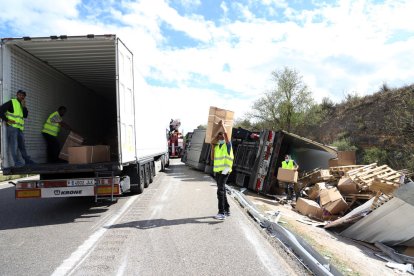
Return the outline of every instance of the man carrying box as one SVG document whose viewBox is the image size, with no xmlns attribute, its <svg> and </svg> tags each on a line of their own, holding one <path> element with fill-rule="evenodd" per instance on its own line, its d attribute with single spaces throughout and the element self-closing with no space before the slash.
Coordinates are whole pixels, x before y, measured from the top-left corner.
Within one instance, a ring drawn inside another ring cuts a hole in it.
<svg viewBox="0 0 414 276">
<path fill-rule="evenodd" d="M 216 144 L 211 145 L 214 150 L 212 151 L 211 160 L 213 160 L 213 170 L 217 184 L 218 211 L 218 214 L 213 218 L 220 220 L 224 220 L 226 216 L 230 216 L 230 211 L 229 206 L 226 195 L 226 190 L 225 185 L 230 174 L 232 170 L 233 162 L 234 158 L 232 146 L 225 129 L 221 120 L 219 123 L 223 129 L 216 135 L 215 140 Z"/>
<path fill-rule="evenodd" d="M 297 163 L 287 154 L 285 156 L 285 161 L 282 161 L 282 168 L 285 169 L 294 170 L 298 170 L 299 167 Z M 293 194 L 294 186 L 293 188 L 294 183 L 291 183 L 285 182 L 285 191 L 287 195 L 287 200 L 292 200 L 293 198 Z"/>
</svg>

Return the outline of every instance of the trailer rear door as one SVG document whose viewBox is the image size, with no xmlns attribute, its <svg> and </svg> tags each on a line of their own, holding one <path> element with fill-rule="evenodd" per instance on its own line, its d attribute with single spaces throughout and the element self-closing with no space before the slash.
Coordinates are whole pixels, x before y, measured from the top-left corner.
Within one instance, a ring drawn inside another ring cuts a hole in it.
<svg viewBox="0 0 414 276">
<path fill-rule="evenodd" d="M 135 125 L 134 87 L 133 76 L 134 76 L 133 69 L 133 55 L 120 39 L 117 39 L 117 91 L 118 133 L 119 157 L 120 163 L 125 163 L 137 160 L 136 159 L 136 148 Z"/>
</svg>

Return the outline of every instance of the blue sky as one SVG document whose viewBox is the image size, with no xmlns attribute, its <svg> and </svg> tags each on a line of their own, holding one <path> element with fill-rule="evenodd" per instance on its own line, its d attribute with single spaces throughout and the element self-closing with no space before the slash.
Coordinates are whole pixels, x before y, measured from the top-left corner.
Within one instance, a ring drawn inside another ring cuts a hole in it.
<svg viewBox="0 0 414 276">
<path fill-rule="evenodd" d="M 286 66 L 298 71 L 312 92 L 316 102 L 327 96 L 338 103 L 348 92 L 363 95 L 375 93 L 384 82 L 393 88 L 412 83 L 414 58 L 414 22 L 411 18 L 414 7 L 414 1 L 400 0 L 369 1 L 365 0 L 311 1 L 289 0 L 247 0 L 243 1 L 217 0 L 161 0 L 123 1 L 107 0 L 101 1 L 83 0 L 39 0 L 35 1 L 19 0 L 10 1 L 0 0 L 0 37 L 6 37 L 99 34 L 113 33 L 118 35 L 133 52 L 134 56 L 137 78 L 142 78 L 135 91 L 146 91 L 145 97 L 162 111 L 159 116 L 163 116 L 168 124 L 170 118 L 180 118 L 185 132 L 206 123 L 209 106 L 215 106 L 235 111 L 236 117 L 242 117 L 250 108 L 254 100 L 273 87 L 271 72 L 282 69 Z"/>
</svg>

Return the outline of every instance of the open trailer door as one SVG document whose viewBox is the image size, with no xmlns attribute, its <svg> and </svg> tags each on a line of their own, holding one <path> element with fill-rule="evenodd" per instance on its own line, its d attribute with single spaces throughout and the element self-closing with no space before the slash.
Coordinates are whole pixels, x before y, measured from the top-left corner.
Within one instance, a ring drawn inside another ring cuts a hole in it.
<svg viewBox="0 0 414 276">
<path fill-rule="evenodd" d="M 119 159 L 122 164 L 135 161 L 136 159 L 136 140 L 134 99 L 134 83 L 133 78 L 134 74 L 133 69 L 133 55 L 120 39 L 117 39 L 116 43 L 117 51 L 117 60 L 116 64 L 117 68 L 117 93 L 118 127 L 119 139 L 118 137 Z"/>
</svg>

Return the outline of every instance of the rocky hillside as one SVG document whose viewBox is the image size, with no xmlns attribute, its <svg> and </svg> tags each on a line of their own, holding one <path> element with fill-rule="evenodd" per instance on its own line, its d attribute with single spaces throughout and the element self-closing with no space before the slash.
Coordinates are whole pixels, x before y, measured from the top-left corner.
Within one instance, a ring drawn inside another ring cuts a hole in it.
<svg viewBox="0 0 414 276">
<path fill-rule="evenodd" d="M 366 150 L 373 147 L 385 150 L 387 154 L 388 163 L 399 169 L 410 167 L 414 168 L 414 85 L 394 89 L 388 89 L 385 87 L 380 91 L 372 95 L 361 97 L 349 97 L 346 102 L 339 104 L 327 107 L 325 109 L 322 121 L 316 126 L 302 130 L 302 135 L 323 143 L 330 144 L 342 138 L 347 138 L 354 145 L 358 148 L 358 155 L 361 159 Z"/>
</svg>

